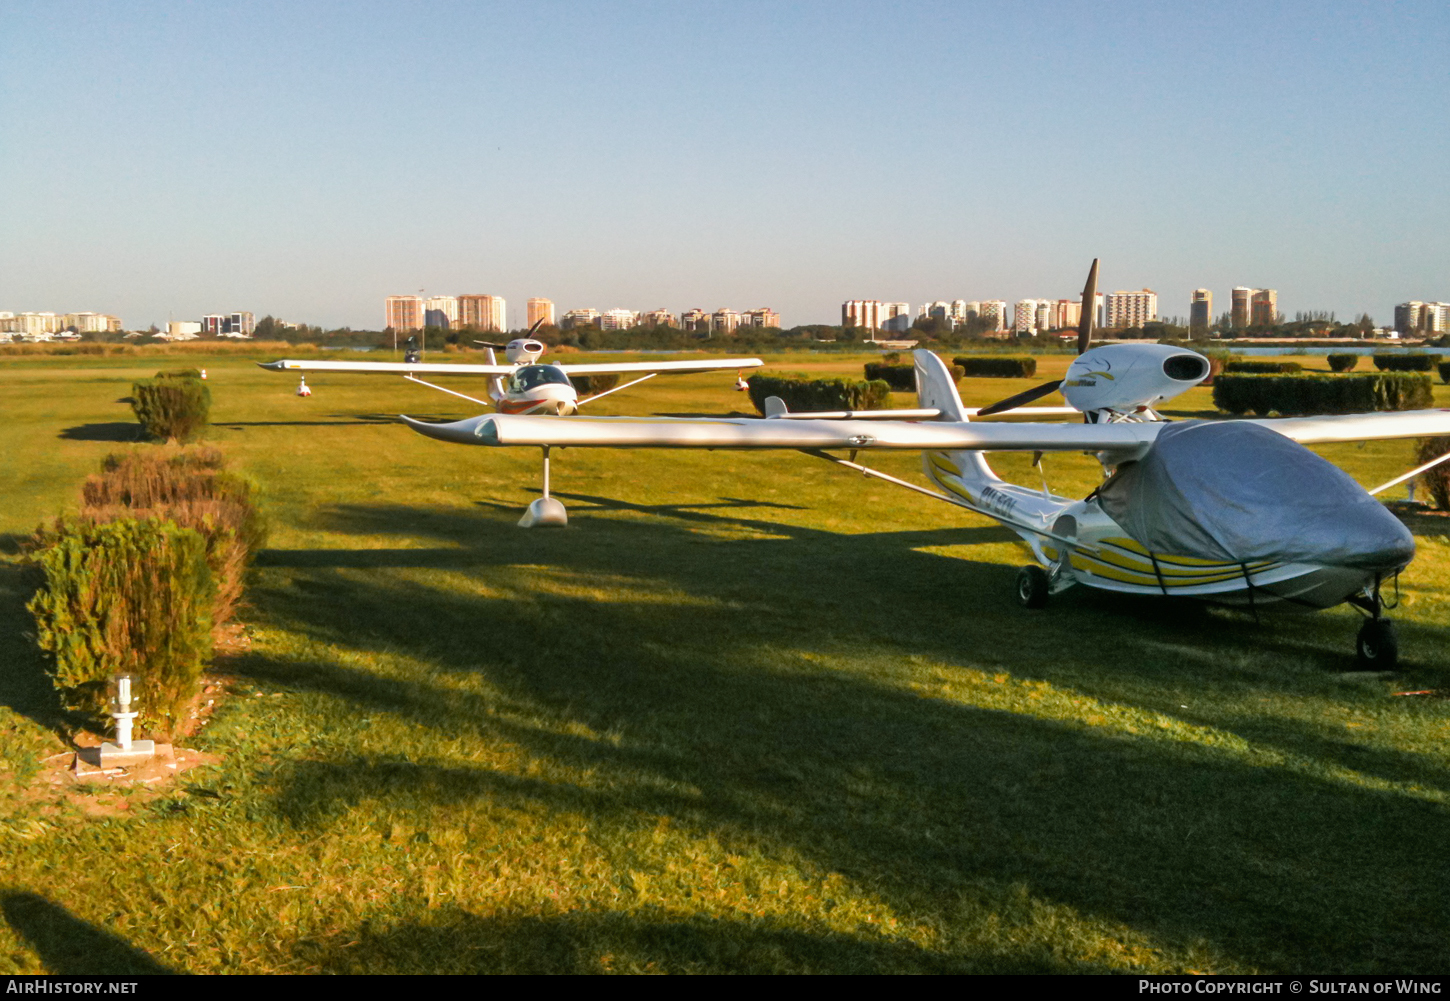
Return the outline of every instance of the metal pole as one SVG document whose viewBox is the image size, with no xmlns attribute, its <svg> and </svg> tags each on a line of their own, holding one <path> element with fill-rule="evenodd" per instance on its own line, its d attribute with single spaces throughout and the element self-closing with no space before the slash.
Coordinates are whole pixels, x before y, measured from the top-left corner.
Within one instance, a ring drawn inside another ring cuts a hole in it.
<svg viewBox="0 0 1450 1001">
<path fill-rule="evenodd" d="M 543 463 L 543 498 L 548 499 L 550 495 L 550 445 L 542 445 Z"/>
</svg>

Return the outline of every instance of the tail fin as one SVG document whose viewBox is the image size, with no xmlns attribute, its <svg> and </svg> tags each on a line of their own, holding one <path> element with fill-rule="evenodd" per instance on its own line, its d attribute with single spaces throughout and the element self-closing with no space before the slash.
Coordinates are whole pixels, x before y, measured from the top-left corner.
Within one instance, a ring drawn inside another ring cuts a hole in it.
<svg viewBox="0 0 1450 1001">
<path fill-rule="evenodd" d="M 987 463 L 981 451 L 926 451 L 922 453 L 923 471 L 930 480 L 947 492 L 963 498 L 974 504 L 978 502 L 981 488 L 1000 481 Z M 939 421 L 964 422 L 969 419 L 957 389 L 951 370 L 935 353 L 924 349 L 914 351 L 915 369 L 919 406 L 940 410 Z"/>
<path fill-rule="evenodd" d="M 936 354 L 928 350 L 918 349 L 913 353 L 919 408 L 937 408 L 941 412 L 937 420 L 955 422 L 968 420 L 950 369 Z"/>
</svg>

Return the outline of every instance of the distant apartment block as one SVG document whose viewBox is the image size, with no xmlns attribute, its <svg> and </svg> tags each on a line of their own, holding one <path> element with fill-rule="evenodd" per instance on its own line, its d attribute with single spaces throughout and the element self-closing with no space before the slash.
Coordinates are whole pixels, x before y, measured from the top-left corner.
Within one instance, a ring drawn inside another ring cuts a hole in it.
<svg viewBox="0 0 1450 1001">
<path fill-rule="evenodd" d="M 910 330 L 912 323 L 911 311 L 909 303 L 903 302 L 882 303 L 878 315 L 881 325 L 881 329 L 889 332 L 902 333 Z"/>
<path fill-rule="evenodd" d="M 693 308 L 683 312 L 680 316 L 681 329 L 699 332 L 709 332 L 709 314 L 701 308 Z"/>
<path fill-rule="evenodd" d="M 1157 294 L 1148 288 L 1138 291 L 1120 291 L 1107 295 L 1105 303 L 1106 310 L 1105 327 L 1109 329 L 1121 329 L 1140 326 L 1158 319 Z"/>
<path fill-rule="evenodd" d="M 1076 301 L 1065 299 L 1059 299 L 1056 304 L 1056 310 L 1055 323 L 1052 329 L 1064 330 L 1078 327 L 1081 321 L 1082 305 L 1080 300 Z"/>
<path fill-rule="evenodd" d="M 1039 328 L 1039 306 L 1047 303 L 1047 300 L 1025 299 L 1014 304 L 1012 329 L 1017 335 L 1028 334 L 1035 334 L 1040 329 L 1048 329 L 1044 326 Z"/>
<path fill-rule="evenodd" d="M 527 303 L 527 325 L 531 330 L 537 322 L 547 326 L 556 326 L 555 305 L 551 300 L 544 298 L 530 298 Z"/>
<path fill-rule="evenodd" d="M 759 328 L 781 328 L 780 317 L 778 313 L 768 308 L 750 310 L 743 314 L 741 320 L 741 325 Z"/>
<path fill-rule="evenodd" d="M 459 322 L 461 326 L 481 331 L 503 332 L 507 330 L 506 302 L 504 298 L 499 296 L 478 294 L 458 295 L 459 311 Z"/>
<path fill-rule="evenodd" d="M 599 315 L 599 324 L 602 331 L 617 331 L 632 328 L 637 324 L 639 314 L 637 312 L 621 308 L 606 310 Z"/>
<path fill-rule="evenodd" d="M 567 311 L 563 316 L 561 326 L 566 329 L 593 325 L 599 322 L 601 313 L 591 308 L 584 308 Z"/>
<path fill-rule="evenodd" d="M 1002 333 L 1008 329 L 1008 302 L 1001 300 L 985 300 L 979 302 L 976 312 L 978 317 L 987 323 L 987 333 Z"/>
<path fill-rule="evenodd" d="M 459 325 L 459 301 L 457 296 L 433 296 L 426 299 L 424 304 L 425 314 L 425 326 L 448 329 Z"/>
<path fill-rule="evenodd" d="M 385 328 L 390 328 L 396 331 L 414 331 L 423 329 L 425 319 L 424 312 L 424 302 L 420 297 L 412 295 L 390 296 L 385 299 Z"/>
<path fill-rule="evenodd" d="M 1191 297 L 1189 316 L 1189 324 L 1191 328 L 1206 329 L 1213 323 L 1212 293 L 1209 289 L 1200 288 L 1193 291 Z"/>
<path fill-rule="evenodd" d="M 1252 292 L 1250 319 L 1252 326 L 1269 326 L 1278 322 L 1277 298 L 1277 290 L 1269 289 L 1257 289 Z"/>
<path fill-rule="evenodd" d="M 872 330 L 881 329 L 881 312 L 882 302 L 875 300 L 851 300 L 843 303 L 842 308 L 842 326 Z"/>
<path fill-rule="evenodd" d="M 672 312 L 663 308 L 643 312 L 640 316 L 639 322 L 640 326 L 664 327 L 677 328 L 680 324 Z"/>
<path fill-rule="evenodd" d="M 1235 328 L 1247 327 L 1250 323 L 1251 313 L 1251 303 L 1254 290 L 1249 288 L 1240 286 L 1231 289 L 1231 301 L 1230 318 L 1231 326 Z"/>
<path fill-rule="evenodd" d="M 1450 303 L 1436 302 L 1411 301 L 1394 306 L 1394 329 L 1401 334 L 1426 333 L 1442 333 L 1450 331 Z"/>
<path fill-rule="evenodd" d="M 711 335 L 734 333 L 740 325 L 741 315 L 736 311 L 726 308 L 720 308 L 710 315 L 709 327 Z"/>
<path fill-rule="evenodd" d="M 208 336 L 238 338 L 252 338 L 255 328 L 255 317 L 250 311 L 236 311 L 228 314 L 209 314 L 204 316 L 200 322 L 200 333 Z"/>
</svg>

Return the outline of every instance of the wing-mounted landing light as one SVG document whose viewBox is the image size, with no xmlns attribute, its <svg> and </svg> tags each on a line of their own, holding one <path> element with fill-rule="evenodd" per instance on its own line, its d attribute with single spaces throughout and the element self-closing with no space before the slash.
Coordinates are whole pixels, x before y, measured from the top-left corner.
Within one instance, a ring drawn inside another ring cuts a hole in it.
<svg viewBox="0 0 1450 1001">
<path fill-rule="evenodd" d="M 1077 349 L 1079 357 L 1086 352 L 1091 341 L 1095 308 L 1096 288 L 1098 279 L 1099 259 L 1094 259 L 1082 295 L 1082 305 L 1078 330 Z M 1053 380 L 978 410 L 978 416 L 985 417 L 1008 411 L 1025 405 L 1060 389 L 1065 380 Z"/>
</svg>

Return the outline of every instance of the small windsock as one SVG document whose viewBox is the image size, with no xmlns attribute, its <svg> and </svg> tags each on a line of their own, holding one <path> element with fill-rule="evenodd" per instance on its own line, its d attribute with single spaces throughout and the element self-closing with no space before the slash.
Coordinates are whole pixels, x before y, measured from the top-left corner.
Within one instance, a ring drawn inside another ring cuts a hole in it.
<svg viewBox="0 0 1450 1001">
<path fill-rule="evenodd" d="M 305 376 L 302 376 L 300 380 L 299 386 L 295 394 L 300 397 L 310 397 L 313 393 L 306 383 Z"/>
</svg>

